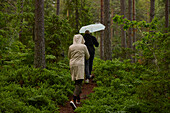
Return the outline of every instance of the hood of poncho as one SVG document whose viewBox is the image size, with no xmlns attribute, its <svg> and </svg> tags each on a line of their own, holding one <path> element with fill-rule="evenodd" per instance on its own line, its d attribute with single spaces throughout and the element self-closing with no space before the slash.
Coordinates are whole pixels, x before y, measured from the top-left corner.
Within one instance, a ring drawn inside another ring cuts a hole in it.
<svg viewBox="0 0 170 113">
<path fill-rule="evenodd" d="M 76 35 L 74 35 L 73 40 L 73 44 L 84 44 L 85 42 L 85 41 L 82 35 L 78 34 Z"/>
</svg>

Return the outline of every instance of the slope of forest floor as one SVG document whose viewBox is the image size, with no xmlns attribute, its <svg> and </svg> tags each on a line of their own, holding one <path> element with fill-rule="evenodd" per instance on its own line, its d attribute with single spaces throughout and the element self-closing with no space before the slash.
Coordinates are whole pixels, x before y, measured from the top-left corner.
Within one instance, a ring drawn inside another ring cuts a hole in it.
<svg viewBox="0 0 170 113">
<path fill-rule="evenodd" d="M 80 97 L 81 97 L 81 102 L 86 99 L 88 99 L 88 96 L 89 94 L 94 92 L 93 89 L 95 86 L 96 88 L 96 83 L 92 81 L 94 80 L 90 79 L 90 83 L 89 84 L 85 84 L 85 82 L 82 87 L 82 93 Z M 59 111 L 61 112 L 59 113 L 75 113 L 70 105 L 70 101 L 67 101 L 64 106 L 60 105 L 59 107 L 60 107 Z M 69 100 L 72 100 L 72 96 L 70 96 Z M 80 105 L 78 107 L 82 105 L 80 103 Z"/>
<path fill-rule="evenodd" d="M 107 113 L 111 112 L 120 113 L 120 112 L 125 113 L 125 112 L 132 113 L 136 112 L 139 113 L 149 113 L 154 112 L 165 113 L 169 113 L 170 94 L 169 90 L 170 82 L 169 83 L 170 77 L 168 71 L 164 70 L 160 72 L 156 71 L 154 67 L 149 67 L 145 65 L 138 63 L 131 63 L 129 60 L 121 61 L 118 59 L 104 61 L 98 58 L 95 58 L 93 63 L 93 72 L 92 74 L 96 75 L 94 78 L 95 83 L 90 80 L 90 84 L 83 84 L 81 98 L 81 105 L 74 111 L 77 113 Z M 69 99 L 68 96 L 73 94 L 74 87 L 74 83 L 71 79 L 68 62 L 68 60 L 56 63 L 48 63 L 46 69 L 38 69 L 34 68 L 30 63 L 30 66 L 24 64 L 22 65 L 17 62 L 15 63 L 13 59 L 9 61 L 5 60 L 4 65 L 0 66 L 0 95 L 1 99 L 0 104 L 0 112 L 4 113 L 6 112 L 11 113 L 15 112 L 30 113 L 42 113 L 40 112 L 49 113 L 74 113 L 69 103 L 73 99 L 71 95 Z"/>
</svg>

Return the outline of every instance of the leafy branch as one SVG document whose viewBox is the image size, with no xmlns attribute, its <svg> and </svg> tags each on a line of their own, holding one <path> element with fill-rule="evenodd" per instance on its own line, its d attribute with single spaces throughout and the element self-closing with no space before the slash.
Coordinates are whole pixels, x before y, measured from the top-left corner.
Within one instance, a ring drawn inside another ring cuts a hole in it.
<svg viewBox="0 0 170 113">
<path fill-rule="evenodd" d="M 159 41 L 158 37 L 162 37 L 164 34 L 155 30 L 157 30 L 157 25 L 158 21 L 155 17 L 151 23 L 147 23 L 146 21 L 138 21 L 140 22 L 135 21 L 131 21 L 125 18 L 122 17 L 124 16 L 116 15 L 117 16 L 113 17 L 113 22 L 115 23 L 119 23 L 117 24 L 123 25 L 123 29 L 126 31 L 127 30 L 131 27 L 132 28 L 136 28 L 141 34 L 141 38 L 142 36 L 141 40 L 139 40 L 133 44 L 137 45 L 136 48 L 137 49 L 139 49 L 141 45 L 143 47 L 141 47 L 143 51 L 143 52 L 147 53 L 148 57 L 150 54 L 150 52 L 151 52 L 153 56 L 155 61 L 154 62 L 157 68 L 158 72 L 160 71 L 160 68 L 158 64 L 158 59 L 157 55 L 159 55 L 162 53 L 158 53 L 156 56 L 156 48 L 157 50 L 159 49 L 158 44 L 159 46 Z M 142 29 L 144 28 L 149 30 L 146 30 L 149 32 L 142 32 L 141 28 Z M 144 48 L 148 48 L 148 49 L 144 49 Z M 148 51 L 146 50 L 150 50 Z"/>
</svg>

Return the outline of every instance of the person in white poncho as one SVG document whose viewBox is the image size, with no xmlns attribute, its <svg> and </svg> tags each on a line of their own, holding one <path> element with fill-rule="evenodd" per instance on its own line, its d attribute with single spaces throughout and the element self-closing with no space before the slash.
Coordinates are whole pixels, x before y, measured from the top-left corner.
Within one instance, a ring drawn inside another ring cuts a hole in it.
<svg viewBox="0 0 170 113">
<path fill-rule="evenodd" d="M 70 68 L 72 80 L 75 81 L 75 87 L 73 95 L 73 101 L 70 101 L 71 106 L 72 104 L 73 109 L 76 109 L 76 107 L 75 103 L 79 104 L 80 100 L 80 96 L 81 92 L 82 82 L 84 78 L 85 70 L 84 72 L 85 68 L 85 59 L 88 60 L 90 56 L 87 48 L 85 44 L 84 44 L 85 42 L 82 35 L 78 34 L 76 35 L 74 35 L 73 39 L 73 43 L 69 48 L 68 55 L 70 62 Z"/>
</svg>

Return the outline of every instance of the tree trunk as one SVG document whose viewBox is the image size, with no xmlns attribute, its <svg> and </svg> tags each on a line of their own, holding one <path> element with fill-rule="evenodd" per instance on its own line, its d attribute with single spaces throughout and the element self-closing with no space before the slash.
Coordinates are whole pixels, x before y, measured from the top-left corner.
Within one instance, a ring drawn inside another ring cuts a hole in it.
<svg viewBox="0 0 170 113">
<path fill-rule="evenodd" d="M 110 19 L 111 23 L 111 26 L 113 26 L 113 19 L 112 19 L 114 16 L 114 9 L 112 9 L 111 12 L 111 19 L 110 17 L 111 21 Z M 112 43 L 114 40 L 114 29 L 115 28 L 111 27 L 111 37 Z"/>
<path fill-rule="evenodd" d="M 132 46 L 132 27 L 129 28 L 128 37 L 128 48 L 133 49 Z M 129 0 L 129 5 L 128 3 L 129 7 L 128 6 L 129 9 L 129 20 L 132 21 L 132 0 Z M 131 60 L 132 58 L 130 52 L 128 55 Z"/>
<path fill-rule="evenodd" d="M 100 34 L 100 58 L 103 59 L 104 59 L 104 41 L 103 43 L 104 35 L 104 31 L 101 31 Z M 103 15 L 104 17 L 103 4 L 103 0 L 101 0 L 101 23 L 104 24 Z"/>
<path fill-rule="evenodd" d="M 112 53 L 111 40 L 111 36 L 110 21 L 110 0 L 104 0 L 104 23 L 105 27 L 104 36 L 104 60 L 111 60 L 112 58 Z"/>
<path fill-rule="evenodd" d="M 169 0 L 165 0 L 165 33 L 168 33 L 169 21 Z M 169 63 L 167 62 L 168 58 L 169 57 L 164 57 L 165 67 L 168 71 L 169 69 Z"/>
<path fill-rule="evenodd" d="M 21 17 L 20 26 L 19 37 L 19 41 L 22 42 L 24 42 L 22 40 L 22 36 L 23 28 L 22 30 L 23 22 L 23 16 Z M 21 10 L 20 14 L 23 14 L 23 6 L 24 2 L 25 1 L 21 0 Z"/>
<path fill-rule="evenodd" d="M 147 2 L 146 4 L 146 8 L 147 12 L 145 13 L 147 13 L 146 18 L 146 22 L 148 22 L 149 24 L 150 20 L 150 8 L 149 10 L 150 6 L 150 2 Z M 147 30 L 148 32 L 148 29 Z"/>
<path fill-rule="evenodd" d="M 126 39 L 126 31 L 124 31 L 123 26 L 125 25 L 121 25 L 121 45 L 124 51 L 124 48 L 128 47 L 127 46 Z M 124 15 L 123 19 L 124 18 L 126 18 L 125 13 L 125 8 L 126 10 L 125 4 L 125 0 L 120 0 L 121 7 L 120 5 L 121 9 L 121 15 Z M 126 53 L 124 52 L 124 55 L 121 57 L 126 58 Z"/>
<path fill-rule="evenodd" d="M 135 0 L 133 0 L 133 21 L 136 21 L 136 7 Z M 136 28 L 133 27 L 133 43 L 137 42 L 136 41 Z M 135 56 L 135 46 L 134 44 L 133 49 L 134 53 L 133 56 Z M 136 58 L 133 58 L 133 62 L 136 62 Z"/>
<path fill-rule="evenodd" d="M 57 3 L 56 7 L 57 5 L 56 15 L 60 16 L 59 15 L 60 11 L 60 0 L 57 0 Z"/>
<path fill-rule="evenodd" d="M 35 68 L 44 68 L 46 67 L 45 60 L 45 44 L 44 29 L 44 0 L 36 0 L 35 3 L 35 46 L 34 50 L 35 48 L 34 53 L 35 51 L 34 58 L 34 64 Z"/>
<path fill-rule="evenodd" d="M 169 0 L 166 0 L 165 7 L 165 30 L 166 28 L 165 33 L 168 33 L 169 21 Z"/>
<path fill-rule="evenodd" d="M 79 19 L 78 6 L 78 0 L 76 0 L 76 8 L 75 6 L 76 10 L 75 14 L 76 24 L 76 29 L 78 33 L 79 30 Z"/>
<path fill-rule="evenodd" d="M 151 23 L 153 18 L 154 20 L 155 10 L 155 0 L 150 0 L 150 21 Z"/>
</svg>

